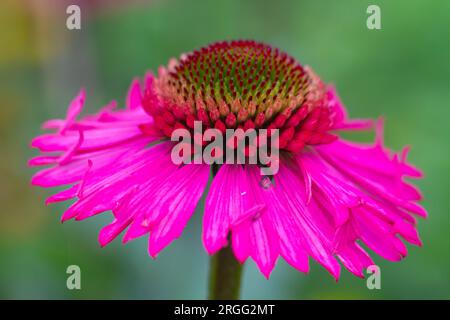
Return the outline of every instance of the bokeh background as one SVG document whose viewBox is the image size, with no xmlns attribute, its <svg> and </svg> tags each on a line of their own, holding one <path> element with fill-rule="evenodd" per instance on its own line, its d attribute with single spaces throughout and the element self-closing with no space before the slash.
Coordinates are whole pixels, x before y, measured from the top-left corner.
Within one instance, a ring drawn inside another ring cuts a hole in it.
<svg viewBox="0 0 450 320">
<path fill-rule="evenodd" d="M 31 188 L 29 180 L 35 170 L 27 168 L 27 160 L 38 153 L 28 147 L 32 137 L 40 133 L 39 126 L 47 118 L 64 117 L 67 104 L 83 85 L 87 90 L 87 111 L 94 111 L 114 98 L 123 103 L 131 79 L 166 63 L 169 58 L 217 40 L 243 38 L 260 40 L 284 49 L 303 63 L 311 65 L 323 79 L 336 84 L 342 98 L 353 117 L 386 117 L 386 144 L 397 151 L 406 144 L 412 144 L 410 160 L 425 171 L 426 178 L 417 182 L 425 197 L 423 204 L 429 211 L 430 219 L 418 222 L 424 248 L 409 247 L 409 256 L 399 264 L 375 259 L 382 269 L 382 289 L 369 291 L 365 282 L 344 270 L 338 283 L 313 261 L 309 276 L 299 273 L 280 260 L 269 281 L 262 276 L 251 261 L 246 262 L 242 297 L 252 299 L 319 299 L 326 298 L 349 299 L 450 299 L 450 150 L 449 146 L 450 92 L 450 0 L 423 1 L 353 0 L 338 1 L 296 0 L 290 1 L 188 0 L 117 1 L 1 0 L 0 8 L 0 297 L 10 299 L 47 298 L 70 299 L 91 298 L 96 299 L 200 299 L 206 297 L 208 257 L 201 245 L 201 207 L 197 212 L 180 239 L 176 241 L 154 261 L 146 253 L 146 239 L 139 239 L 125 246 L 118 240 L 102 250 L 96 241 L 99 228 L 112 218 L 107 213 L 83 222 L 69 222 L 61 225 L 59 218 L 66 205 L 44 206 L 44 200 L 52 191 Z M 67 4 L 80 4 L 82 15 L 82 30 L 66 30 Z M 82 288 L 79 292 L 66 289 L 66 267 L 73 264 L 81 266 Z M 382 15 L 382 30 L 368 30 L 366 26 L 368 4 L 379 4 Z M 371 134 L 352 138 L 368 140 Z"/>
</svg>

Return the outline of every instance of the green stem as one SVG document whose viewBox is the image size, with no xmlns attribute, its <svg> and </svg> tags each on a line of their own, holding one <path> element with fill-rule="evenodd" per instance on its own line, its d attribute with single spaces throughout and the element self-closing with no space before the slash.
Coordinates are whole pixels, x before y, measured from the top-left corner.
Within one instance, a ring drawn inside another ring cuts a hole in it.
<svg viewBox="0 0 450 320">
<path fill-rule="evenodd" d="M 227 246 L 213 256 L 211 257 L 210 268 L 209 300 L 239 300 L 242 274 L 242 266 L 236 259 L 230 246 Z"/>
<path fill-rule="evenodd" d="M 240 296 L 240 292 L 243 266 L 236 259 L 230 245 L 229 245 L 211 257 L 210 263 L 209 292 L 208 299 L 213 300 L 237 300 Z M 215 164 L 212 167 L 213 177 L 218 173 L 219 166 Z"/>
</svg>

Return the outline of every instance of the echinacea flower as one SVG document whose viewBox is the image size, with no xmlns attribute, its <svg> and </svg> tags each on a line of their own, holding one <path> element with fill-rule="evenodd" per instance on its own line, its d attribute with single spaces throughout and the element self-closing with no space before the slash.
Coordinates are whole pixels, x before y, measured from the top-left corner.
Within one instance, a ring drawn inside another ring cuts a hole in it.
<svg viewBox="0 0 450 320">
<path fill-rule="evenodd" d="M 99 242 L 103 247 L 124 231 L 123 242 L 147 235 L 149 253 L 153 258 L 181 234 L 203 194 L 208 189 L 203 217 L 203 243 L 207 252 L 212 255 L 230 245 L 237 260 L 242 263 L 248 258 L 253 259 L 262 273 L 268 278 L 280 256 L 296 269 L 308 273 L 310 257 L 322 265 L 338 280 L 340 273 L 340 263 L 356 276 L 363 277 L 363 270 L 373 264 L 366 247 L 389 261 L 399 261 L 408 254 L 403 240 L 415 245 L 422 245 L 416 229 L 416 216 L 426 217 L 426 211 L 417 203 L 421 198 L 420 192 L 403 177 L 421 177 L 421 172 L 406 161 L 408 147 L 396 155 L 383 145 L 382 121 L 350 120 L 333 86 L 324 84 L 311 68 L 303 66 L 287 54 L 264 44 L 251 41 L 233 41 L 216 43 L 170 61 L 167 67 L 160 67 L 157 75 L 147 74 L 142 85 L 137 79 L 132 82 L 125 109 L 116 109 L 115 101 L 101 109 L 97 114 L 79 117 L 85 101 L 84 89 L 71 102 L 65 119 L 47 121 L 43 127 L 54 131 L 35 138 L 31 144 L 45 154 L 29 161 L 32 166 L 50 165 L 33 177 L 32 184 L 44 187 L 69 186 L 64 190 L 50 197 L 46 203 L 75 200 L 62 217 L 63 222 L 70 219 L 82 220 L 103 212 L 112 211 L 113 221 L 99 232 Z M 170 138 L 175 129 L 193 130 L 195 121 L 201 121 L 204 128 L 216 128 L 222 132 L 230 128 L 247 130 L 253 128 L 279 129 L 279 171 L 271 177 L 261 176 L 257 164 L 223 164 L 219 167 L 206 164 L 173 164 L 171 151 L 175 144 Z M 376 133 L 375 144 L 354 143 L 341 139 L 337 134 L 342 130 L 366 130 L 374 128 Z"/>
</svg>

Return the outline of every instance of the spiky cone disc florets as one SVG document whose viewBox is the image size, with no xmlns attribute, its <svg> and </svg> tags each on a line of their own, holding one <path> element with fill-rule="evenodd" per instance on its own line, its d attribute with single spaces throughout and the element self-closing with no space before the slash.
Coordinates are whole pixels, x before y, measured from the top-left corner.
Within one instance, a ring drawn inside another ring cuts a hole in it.
<svg viewBox="0 0 450 320">
<path fill-rule="evenodd" d="M 144 108 L 154 117 L 156 126 L 169 138 L 175 128 L 194 129 L 194 121 L 201 121 L 204 129 L 215 128 L 223 132 L 227 129 L 280 129 L 279 147 L 290 152 L 299 152 L 307 145 L 325 144 L 334 141 L 336 137 L 329 132 L 333 124 L 333 111 L 327 100 L 326 87 L 310 68 L 301 66 L 294 58 L 267 45 L 253 41 L 233 41 L 215 43 L 184 55 L 178 60 L 172 59 L 166 69 L 161 67 L 152 87 L 146 90 L 143 101 Z"/>
</svg>

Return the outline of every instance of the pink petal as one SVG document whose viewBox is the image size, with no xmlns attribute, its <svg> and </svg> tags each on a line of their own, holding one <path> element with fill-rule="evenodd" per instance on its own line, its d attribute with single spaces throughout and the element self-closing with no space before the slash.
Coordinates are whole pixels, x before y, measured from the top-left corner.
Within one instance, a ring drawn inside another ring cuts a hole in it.
<svg viewBox="0 0 450 320">
<path fill-rule="evenodd" d="M 333 85 L 329 85 L 327 90 L 327 94 L 329 103 L 329 107 L 333 110 L 334 114 L 333 115 L 333 129 L 340 130 L 366 130 L 372 128 L 374 124 L 372 120 L 368 119 L 355 119 L 349 120 L 348 117 L 347 112 L 344 106 L 336 92 L 336 90 Z"/>
<path fill-rule="evenodd" d="M 132 110 L 140 107 L 142 99 L 141 92 L 140 84 L 138 79 L 134 79 L 130 87 L 126 103 L 128 108 Z"/>
<path fill-rule="evenodd" d="M 318 208 L 316 202 L 316 195 L 314 192 L 309 206 L 307 207 L 304 200 L 304 193 L 300 192 L 304 189 L 303 180 L 296 175 L 299 170 L 295 168 L 295 164 L 289 165 L 282 165 L 278 174 L 275 178 L 275 189 L 283 200 L 280 204 L 284 202 L 284 216 L 290 216 L 291 221 L 297 228 L 297 237 L 305 251 L 321 264 L 337 279 L 339 278 L 340 268 L 336 260 L 332 255 L 333 243 L 332 244 L 334 234 L 331 217 Z M 287 221 L 282 224 L 286 225 Z"/>
<path fill-rule="evenodd" d="M 400 207 L 424 217 L 426 217 L 426 211 L 414 201 L 421 197 L 415 190 L 401 179 L 406 172 L 395 160 L 390 160 L 385 152 L 379 146 L 369 147 L 365 147 L 338 141 L 327 146 L 318 147 L 320 155 L 343 174 L 375 196 L 383 198 L 386 201 Z"/>
<path fill-rule="evenodd" d="M 227 245 L 227 240 L 228 234 L 232 225 L 237 225 L 241 221 L 246 219 L 248 214 L 256 214 L 248 210 L 251 202 L 253 206 L 252 200 L 249 200 L 250 194 L 250 187 L 246 181 L 244 170 L 241 165 L 231 165 L 223 164 L 214 178 L 207 197 L 203 221 L 203 242 L 208 253 L 212 255 L 223 247 Z"/>
<path fill-rule="evenodd" d="M 69 106 L 67 113 L 66 120 L 64 125 L 61 129 L 61 132 L 63 132 L 71 126 L 74 122 L 76 118 L 80 113 L 82 110 L 84 104 L 85 98 L 85 90 L 81 88 L 80 92 L 77 97 L 73 100 Z"/>
<path fill-rule="evenodd" d="M 202 195 L 209 178 L 209 166 L 205 165 L 200 165 L 188 164 L 179 169 L 174 175 L 168 178 L 168 183 L 172 184 L 172 188 L 165 198 L 160 200 L 164 204 L 159 215 L 161 219 L 152 231 L 149 240 L 149 253 L 152 257 L 156 257 L 158 253 L 175 239 L 179 237 L 192 214 L 196 206 Z"/>
<path fill-rule="evenodd" d="M 354 274 L 359 277 L 364 278 L 364 272 L 370 265 L 374 265 L 374 263 L 368 254 L 356 243 L 351 243 L 342 249 L 338 254 L 339 258 L 347 269 Z"/>
<path fill-rule="evenodd" d="M 63 221 L 69 219 L 76 217 L 78 221 L 104 211 L 111 210 L 115 207 L 116 202 L 120 200 L 127 192 L 131 188 L 135 185 L 142 184 L 149 180 L 152 175 L 159 170 L 161 165 L 170 163 L 170 153 L 168 152 L 170 144 L 164 143 L 140 152 L 133 156 L 127 157 L 123 159 L 123 165 L 118 161 L 118 168 L 110 167 L 105 168 L 96 175 L 89 178 L 85 184 L 83 192 L 84 196 L 67 210 L 62 217 Z"/>
</svg>

